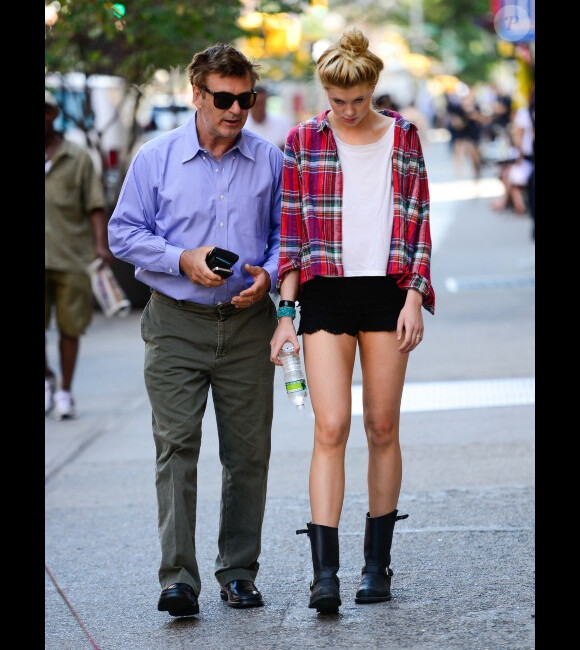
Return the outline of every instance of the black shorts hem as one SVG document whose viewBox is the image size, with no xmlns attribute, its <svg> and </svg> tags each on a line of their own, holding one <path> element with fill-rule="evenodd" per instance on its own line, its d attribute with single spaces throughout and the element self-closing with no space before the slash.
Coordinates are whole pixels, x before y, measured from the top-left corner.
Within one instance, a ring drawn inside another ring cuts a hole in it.
<svg viewBox="0 0 580 650">
<path fill-rule="evenodd" d="M 355 337 L 359 332 L 372 331 L 396 331 L 398 319 L 406 299 L 407 291 L 399 288 L 394 277 L 387 276 L 349 277 L 339 278 L 318 276 L 303 285 L 300 298 L 300 322 L 297 335 L 312 334 L 318 331 L 325 331 L 337 335 L 345 333 Z"/>
</svg>

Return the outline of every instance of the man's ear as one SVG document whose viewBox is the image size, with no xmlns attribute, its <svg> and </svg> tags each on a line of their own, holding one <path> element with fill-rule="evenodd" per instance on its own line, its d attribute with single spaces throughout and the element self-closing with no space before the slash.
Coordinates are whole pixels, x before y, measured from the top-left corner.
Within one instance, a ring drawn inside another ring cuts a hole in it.
<svg viewBox="0 0 580 650">
<path fill-rule="evenodd" d="M 193 96 L 193 103 L 195 107 L 199 109 L 201 105 L 201 101 L 202 99 L 201 95 L 201 91 L 197 85 L 192 86 Z"/>
</svg>

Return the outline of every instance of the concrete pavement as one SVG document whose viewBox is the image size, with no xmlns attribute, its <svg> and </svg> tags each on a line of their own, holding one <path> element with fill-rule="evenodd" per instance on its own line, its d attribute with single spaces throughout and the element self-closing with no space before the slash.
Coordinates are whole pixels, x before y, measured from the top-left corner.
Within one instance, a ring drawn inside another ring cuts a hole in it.
<svg viewBox="0 0 580 650">
<path fill-rule="evenodd" d="M 197 547 L 203 584 L 198 617 L 178 620 L 157 611 L 159 546 L 157 537 L 151 416 L 142 378 L 143 348 L 139 330 L 139 313 L 111 321 L 98 315 L 83 340 L 75 384 L 79 415 L 75 421 L 56 422 L 48 415 L 45 428 L 46 524 L 46 563 L 56 583 L 46 574 L 45 648 L 50 649 L 85 649 L 248 648 L 534 649 L 534 404 L 495 407 L 475 402 L 468 408 L 453 408 L 453 393 L 446 408 L 424 412 L 412 406 L 400 418 L 404 473 L 399 509 L 411 515 L 396 525 L 393 546 L 393 601 L 374 605 L 354 605 L 354 595 L 360 574 L 366 504 L 366 446 L 361 415 L 354 415 L 347 453 L 345 502 L 340 527 L 342 608 L 337 616 L 319 616 L 307 607 L 311 565 L 308 538 L 294 533 L 309 520 L 308 477 L 313 425 L 312 410 L 296 411 L 284 394 L 281 371 L 277 368 L 272 453 L 258 586 L 265 596 L 265 608 L 232 611 L 221 602 L 212 569 L 216 553 L 221 474 L 212 406 L 208 403 L 199 468 Z M 407 385 L 447 381 L 458 387 L 473 379 L 522 379 L 534 376 L 534 251 L 528 218 L 489 211 L 486 192 L 493 182 L 473 186 L 467 178 L 453 184 L 445 146 L 433 145 L 425 152 L 433 193 L 432 220 L 437 237 L 432 266 L 437 299 L 436 317 L 425 314 L 426 341 L 410 356 Z M 55 329 L 48 334 L 50 360 L 55 360 Z M 357 363 L 352 385 L 361 384 L 360 368 Z"/>
</svg>

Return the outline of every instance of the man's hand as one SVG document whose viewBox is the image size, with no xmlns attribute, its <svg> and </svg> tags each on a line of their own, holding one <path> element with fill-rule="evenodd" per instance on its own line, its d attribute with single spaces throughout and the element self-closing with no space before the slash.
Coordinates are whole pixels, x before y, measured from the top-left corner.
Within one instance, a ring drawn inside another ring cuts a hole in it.
<svg viewBox="0 0 580 650">
<path fill-rule="evenodd" d="M 245 270 L 253 276 L 254 281 L 251 287 L 240 292 L 238 296 L 233 297 L 231 301 L 234 306 L 238 308 L 248 308 L 263 298 L 270 290 L 271 282 L 269 273 L 261 267 L 245 264 Z"/>
<path fill-rule="evenodd" d="M 207 265 L 205 259 L 209 251 L 213 249 L 213 246 L 203 246 L 198 248 L 185 250 L 181 255 L 179 261 L 179 266 L 180 270 L 192 283 L 201 285 L 207 288 L 215 288 L 224 284 L 226 280 L 211 271 Z"/>
<path fill-rule="evenodd" d="M 96 257 L 102 259 L 105 264 L 109 266 L 113 263 L 114 257 L 111 252 L 108 245 L 107 221 L 104 209 L 99 208 L 91 211 L 89 216 L 94 239 L 94 253 Z"/>
</svg>

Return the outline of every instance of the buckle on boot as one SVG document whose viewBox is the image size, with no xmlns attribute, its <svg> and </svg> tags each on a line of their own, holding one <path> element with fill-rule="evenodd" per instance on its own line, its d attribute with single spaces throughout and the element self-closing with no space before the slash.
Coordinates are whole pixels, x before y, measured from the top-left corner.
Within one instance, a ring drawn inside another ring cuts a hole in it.
<svg viewBox="0 0 580 650">
<path fill-rule="evenodd" d="M 385 576 L 394 575 L 391 569 L 379 565 L 371 564 L 366 564 L 361 571 L 362 576 L 367 573 L 372 574 L 376 574 Z"/>
</svg>

